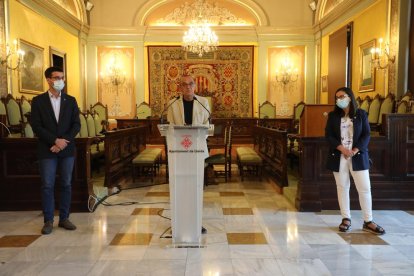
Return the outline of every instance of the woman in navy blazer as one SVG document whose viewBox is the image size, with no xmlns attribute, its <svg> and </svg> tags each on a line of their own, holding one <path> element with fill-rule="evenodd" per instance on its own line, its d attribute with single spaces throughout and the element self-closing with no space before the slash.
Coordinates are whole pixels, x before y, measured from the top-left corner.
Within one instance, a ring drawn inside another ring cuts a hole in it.
<svg viewBox="0 0 414 276">
<path fill-rule="evenodd" d="M 358 109 L 353 92 L 350 88 L 344 87 L 338 89 L 335 94 L 336 105 L 334 110 L 329 114 L 325 130 L 325 135 L 328 141 L 330 147 L 327 162 L 327 168 L 333 172 L 337 188 L 338 199 L 342 217 L 342 221 L 339 227 L 339 231 L 346 232 L 351 229 L 351 219 L 349 194 L 350 184 L 350 174 L 351 174 L 359 195 L 359 200 L 364 219 L 363 230 L 379 235 L 385 234 L 385 230 L 372 220 L 372 202 L 369 173 L 369 161 L 368 146 L 370 139 L 370 128 L 367 114 L 363 109 Z"/>
<path fill-rule="evenodd" d="M 59 216 L 59 221 L 58 226 L 68 230 L 75 230 L 76 226 L 69 220 L 70 207 L 71 203 L 71 186 L 75 155 L 75 137 L 80 129 L 79 109 L 75 98 L 63 92 L 64 84 L 64 74 L 61 68 L 51 67 L 45 70 L 45 77 L 50 89 L 46 92 L 33 98 L 31 112 L 31 122 L 33 130 L 38 138 L 38 148 L 39 170 L 42 182 L 41 192 L 42 194 L 42 203 L 44 219 L 44 225 L 41 231 L 42 234 L 49 234 L 53 231 L 54 212 L 55 208 L 54 193 L 56 173 L 59 172 L 60 185 Z"/>
</svg>

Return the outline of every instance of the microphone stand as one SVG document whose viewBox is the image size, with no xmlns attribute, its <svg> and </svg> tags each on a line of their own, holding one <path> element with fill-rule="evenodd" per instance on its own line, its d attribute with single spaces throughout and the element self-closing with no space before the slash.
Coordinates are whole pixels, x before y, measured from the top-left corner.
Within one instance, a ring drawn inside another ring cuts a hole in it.
<svg viewBox="0 0 414 276">
<path fill-rule="evenodd" d="M 175 98 L 171 103 L 166 106 L 161 114 L 161 124 L 164 124 L 163 114 L 164 116 L 164 114 L 172 104 L 176 102 L 180 97 L 181 96 L 175 96 Z"/>
<path fill-rule="evenodd" d="M 211 124 L 211 112 L 198 100 L 196 96 L 192 97 L 207 111 L 209 115 L 208 120 L 209 124 Z"/>
</svg>

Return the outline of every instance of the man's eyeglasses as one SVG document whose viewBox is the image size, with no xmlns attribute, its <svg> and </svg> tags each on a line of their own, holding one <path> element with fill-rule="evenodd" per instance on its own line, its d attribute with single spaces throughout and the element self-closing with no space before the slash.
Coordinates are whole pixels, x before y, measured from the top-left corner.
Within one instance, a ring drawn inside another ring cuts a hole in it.
<svg viewBox="0 0 414 276">
<path fill-rule="evenodd" d="M 55 80 L 64 80 L 65 79 L 63 75 L 62 77 L 60 76 L 52 76 L 54 77 L 50 77 L 50 79 Z"/>
<path fill-rule="evenodd" d="M 193 82 L 187 83 L 183 82 L 182 84 L 181 82 L 181 86 L 186 87 L 186 86 L 190 86 L 191 87 L 195 85 L 195 83 Z"/>
</svg>

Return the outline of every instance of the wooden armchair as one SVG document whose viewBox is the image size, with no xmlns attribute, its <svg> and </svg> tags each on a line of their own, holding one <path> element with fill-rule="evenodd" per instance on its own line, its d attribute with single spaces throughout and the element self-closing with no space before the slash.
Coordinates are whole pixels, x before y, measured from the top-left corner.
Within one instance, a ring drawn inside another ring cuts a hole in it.
<svg viewBox="0 0 414 276">
<path fill-rule="evenodd" d="M 409 113 L 409 103 L 407 101 L 403 100 L 401 101 L 397 104 L 396 111 L 396 113 L 400 114 L 404 114 Z"/>
<path fill-rule="evenodd" d="M 372 101 L 369 107 L 368 116 L 368 120 L 372 128 L 376 126 L 378 123 L 379 115 L 382 102 L 382 101 L 379 95 L 377 94 Z"/>
<path fill-rule="evenodd" d="M 276 109 L 275 105 L 274 105 L 268 101 L 265 101 L 263 104 L 259 105 L 259 118 L 262 119 L 266 118 L 267 119 L 271 119 L 276 118 Z"/>
<path fill-rule="evenodd" d="M 152 115 L 152 111 L 150 106 L 148 103 L 144 102 L 143 102 L 138 105 L 136 105 L 136 116 L 134 116 L 138 119 L 146 119 Z"/>
<path fill-rule="evenodd" d="M 21 112 L 19 105 L 16 100 L 15 100 L 11 94 L 9 94 L 6 98 L 5 102 L 6 112 L 7 121 L 9 128 L 11 132 L 15 137 L 17 133 L 20 137 L 24 135 L 23 128 L 24 130 L 24 128 L 22 124 L 24 123 L 22 119 Z"/>
<path fill-rule="evenodd" d="M 232 146 L 232 126 L 230 125 L 226 127 L 224 137 L 224 152 L 220 153 L 214 154 L 205 159 L 205 164 L 206 162 L 207 167 L 213 167 L 215 177 L 222 176 L 225 178 L 225 182 L 227 182 L 228 178 L 231 178 L 231 166 L 232 160 L 231 156 Z M 209 172 L 205 171 L 205 182 L 207 186 L 209 182 L 208 173 Z M 223 166 L 225 170 L 217 168 L 219 166 Z"/>
<path fill-rule="evenodd" d="M 90 110 L 91 114 L 96 113 L 94 112 L 98 113 L 100 119 L 105 131 L 109 129 L 108 110 L 107 105 L 103 105 L 102 103 L 98 102 L 96 104 L 92 105 L 90 105 Z"/>
<path fill-rule="evenodd" d="M 30 103 L 25 96 L 22 96 L 20 100 L 20 108 L 22 121 L 26 123 L 28 120 L 28 118 L 26 118 L 30 115 L 31 111 L 31 105 Z"/>
<path fill-rule="evenodd" d="M 386 114 L 392 113 L 394 112 L 395 102 L 395 95 L 391 93 L 389 93 L 384 100 L 381 105 L 379 113 L 378 123 L 378 127 L 381 126 L 383 118 L 383 115 Z"/>
<path fill-rule="evenodd" d="M 369 111 L 370 104 L 372 100 L 371 99 L 368 95 L 367 95 L 362 102 L 360 106 L 360 108 L 368 113 Z"/>
</svg>

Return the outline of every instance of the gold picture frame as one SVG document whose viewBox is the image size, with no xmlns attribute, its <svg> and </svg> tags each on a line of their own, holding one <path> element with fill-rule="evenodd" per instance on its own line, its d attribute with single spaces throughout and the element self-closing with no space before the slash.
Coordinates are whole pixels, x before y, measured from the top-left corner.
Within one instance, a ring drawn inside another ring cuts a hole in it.
<svg viewBox="0 0 414 276">
<path fill-rule="evenodd" d="M 325 75 L 321 77 L 321 92 L 328 92 L 328 77 L 329 76 Z"/>
<path fill-rule="evenodd" d="M 359 88 L 359 92 L 366 92 L 375 90 L 375 69 L 372 64 L 371 59 L 372 61 L 372 49 L 375 49 L 376 43 L 375 39 L 362 44 L 359 48 L 360 54 L 360 69 Z"/>
<path fill-rule="evenodd" d="M 25 52 L 22 65 L 19 70 L 19 87 L 21 93 L 38 94 L 44 92 L 44 80 L 43 76 L 44 66 L 44 48 L 31 43 L 22 39 L 19 39 L 19 48 Z"/>
</svg>

